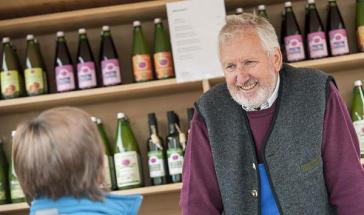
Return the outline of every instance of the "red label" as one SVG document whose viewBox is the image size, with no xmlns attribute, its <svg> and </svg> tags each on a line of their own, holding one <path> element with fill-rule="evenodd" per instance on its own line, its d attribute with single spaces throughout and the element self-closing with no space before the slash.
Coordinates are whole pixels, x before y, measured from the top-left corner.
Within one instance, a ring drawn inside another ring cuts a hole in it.
<svg viewBox="0 0 364 215">
<path fill-rule="evenodd" d="M 149 55 L 134 55 L 132 59 L 133 66 L 133 70 L 135 81 L 139 82 L 142 81 L 146 81 L 153 80 L 153 75 L 152 71 L 151 60 Z"/>
<path fill-rule="evenodd" d="M 155 69 L 157 77 L 157 79 L 161 79 L 174 77 L 174 73 L 172 60 L 172 56 L 170 52 L 159 52 L 154 54 L 154 59 Z"/>
</svg>

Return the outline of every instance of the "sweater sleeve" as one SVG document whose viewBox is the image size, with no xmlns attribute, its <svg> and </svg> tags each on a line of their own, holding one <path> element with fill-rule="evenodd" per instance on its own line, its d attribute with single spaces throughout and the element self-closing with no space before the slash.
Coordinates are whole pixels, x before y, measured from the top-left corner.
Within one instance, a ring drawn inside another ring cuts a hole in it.
<svg viewBox="0 0 364 215">
<path fill-rule="evenodd" d="M 223 209 L 220 192 L 217 180 L 207 133 L 207 129 L 197 110 L 193 116 L 191 129 L 188 138 L 188 142 L 184 160 L 183 171 L 183 186 L 181 191 L 180 206 L 182 209 L 183 215 L 214 215 L 221 214 Z"/>
<path fill-rule="evenodd" d="M 322 152 L 324 167 L 324 174 L 329 194 L 330 203 L 335 206 L 339 215 L 359 215 L 364 213 L 364 172 L 360 162 L 358 138 L 357 137 L 347 109 L 345 103 L 333 83 L 330 83 L 329 88 L 329 93 L 324 120 Z"/>
</svg>

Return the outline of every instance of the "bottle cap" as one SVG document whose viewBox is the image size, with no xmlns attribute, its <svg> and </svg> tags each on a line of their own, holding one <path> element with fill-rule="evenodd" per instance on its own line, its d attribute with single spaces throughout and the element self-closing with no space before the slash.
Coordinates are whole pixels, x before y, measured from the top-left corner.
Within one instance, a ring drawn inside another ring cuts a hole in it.
<svg viewBox="0 0 364 215">
<path fill-rule="evenodd" d="M 86 33 L 86 29 L 84 28 L 80 28 L 78 31 L 79 34 L 85 34 Z"/>
<path fill-rule="evenodd" d="M 240 14 L 243 13 L 243 8 L 236 8 L 235 11 L 236 14 Z"/>
<path fill-rule="evenodd" d="M 97 124 L 102 124 L 102 120 L 99 118 L 97 118 L 96 121 Z"/>
<path fill-rule="evenodd" d="M 64 32 L 63 31 L 59 31 L 56 33 L 57 37 L 63 37 L 64 36 Z"/>
<path fill-rule="evenodd" d="M 155 113 L 148 113 L 148 121 L 149 125 L 156 125 L 156 118 Z"/>
<path fill-rule="evenodd" d="M 266 9 L 265 5 L 258 5 L 258 10 L 265 10 Z"/>
<path fill-rule="evenodd" d="M 362 81 L 361 80 L 357 80 L 354 82 L 354 86 L 362 86 Z"/>
<path fill-rule="evenodd" d="M 14 130 L 11 131 L 11 136 L 14 137 L 16 133 L 16 131 Z"/>
<path fill-rule="evenodd" d="M 161 21 L 162 23 L 161 18 L 155 18 L 154 21 L 155 24 L 161 23 Z"/>
<path fill-rule="evenodd" d="M 174 112 L 175 111 L 168 111 L 167 114 L 168 123 L 176 123 L 177 119 L 176 121 L 176 116 Z"/>
<path fill-rule="evenodd" d="M 315 0 L 307 0 L 308 4 L 314 4 L 315 2 Z"/>
<path fill-rule="evenodd" d="M 141 22 L 137 20 L 135 21 L 133 21 L 133 25 L 134 27 L 142 25 L 141 24 Z"/>
<path fill-rule="evenodd" d="M 98 119 L 94 116 L 92 116 L 90 117 L 92 122 L 96 122 L 97 120 Z"/>
<path fill-rule="evenodd" d="M 2 42 L 2 43 L 6 43 L 10 42 L 10 38 L 8 37 L 3 37 Z"/>
<path fill-rule="evenodd" d="M 102 25 L 102 31 L 110 31 L 110 27 L 108 25 L 104 25 L 103 27 Z"/>
<path fill-rule="evenodd" d="M 34 35 L 33 34 L 29 34 L 27 35 L 26 36 L 26 40 L 33 40 L 34 39 Z"/>
<path fill-rule="evenodd" d="M 117 117 L 118 119 L 125 118 L 126 118 L 126 115 L 124 113 L 120 112 L 118 114 L 117 112 Z"/>
<path fill-rule="evenodd" d="M 293 4 L 289 1 L 288 1 L 284 3 L 284 6 L 287 7 L 291 7 L 292 5 Z"/>
</svg>

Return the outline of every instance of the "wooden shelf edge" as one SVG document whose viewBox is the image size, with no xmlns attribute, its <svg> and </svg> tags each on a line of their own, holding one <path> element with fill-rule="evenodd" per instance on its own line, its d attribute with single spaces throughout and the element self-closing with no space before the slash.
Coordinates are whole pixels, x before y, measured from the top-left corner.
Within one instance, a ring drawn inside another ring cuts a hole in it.
<svg viewBox="0 0 364 215">
<path fill-rule="evenodd" d="M 140 194 L 144 196 L 149 195 L 164 194 L 162 193 L 176 192 L 180 191 L 182 187 L 182 183 L 174 183 L 176 184 L 171 184 L 155 186 L 144 187 L 125 190 L 113 191 L 110 193 L 115 194 L 129 195 L 132 194 Z M 29 208 L 28 204 L 24 202 L 25 203 L 16 203 L 0 205 L 0 213 L 8 213 L 12 212 L 28 210 Z"/>
</svg>

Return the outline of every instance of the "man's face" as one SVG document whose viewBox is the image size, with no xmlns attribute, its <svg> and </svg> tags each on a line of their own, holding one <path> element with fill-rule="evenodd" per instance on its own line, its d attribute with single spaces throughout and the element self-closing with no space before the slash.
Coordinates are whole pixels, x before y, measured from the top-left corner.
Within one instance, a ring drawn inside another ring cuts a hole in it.
<svg viewBox="0 0 364 215">
<path fill-rule="evenodd" d="M 220 51 L 221 61 L 229 91 L 234 100 L 240 104 L 250 108 L 259 108 L 272 95 L 277 81 L 279 70 L 281 66 L 281 54 L 279 49 L 276 49 L 273 55 L 269 57 L 263 48 L 260 40 L 254 29 L 248 29 L 241 33 L 238 33 L 230 40 L 224 42 Z"/>
</svg>

